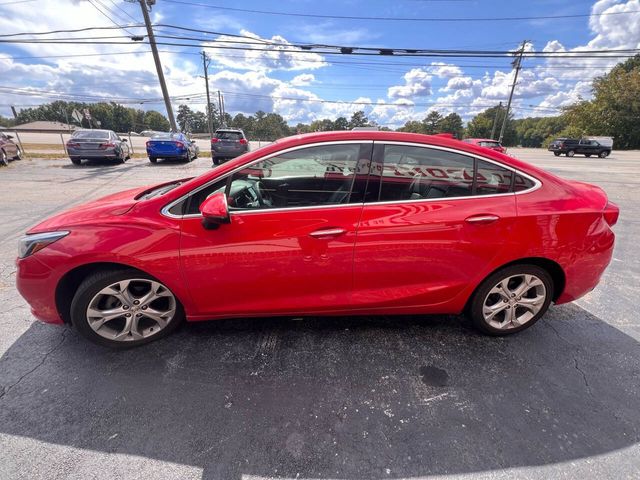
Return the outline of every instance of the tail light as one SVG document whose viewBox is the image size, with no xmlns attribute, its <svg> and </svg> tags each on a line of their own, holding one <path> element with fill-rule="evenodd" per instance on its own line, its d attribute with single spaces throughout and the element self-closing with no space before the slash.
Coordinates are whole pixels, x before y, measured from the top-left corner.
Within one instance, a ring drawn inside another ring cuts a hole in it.
<svg viewBox="0 0 640 480">
<path fill-rule="evenodd" d="M 184 148 L 184 143 L 179 141 L 175 141 L 177 142 L 174 142 L 175 146 L 179 148 Z"/>
<path fill-rule="evenodd" d="M 220 140 L 219 139 L 214 137 L 214 138 L 211 139 L 211 143 L 214 144 L 212 143 L 216 143 Z"/>
<path fill-rule="evenodd" d="M 79 148 L 80 147 L 79 143 L 69 141 L 66 145 L 67 145 L 67 147 L 75 148 Z"/>
<path fill-rule="evenodd" d="M 99 148 L 104 149 L 109 148 L 113 148 L 117 146 L 113 143 L 103 143 L 99 145 Z"/>
<path fill-rule="evenodd" d="M 609 201 L 606 206 L 603 212 L 603 216 L 605 220 L 609 226 L 613 226 L 617 223 L 619 216 L 619 207 L 614 203 Z"/>
<path fill-rule="evenodd" d="M 146 144 L 146 148 L 147 148 L 151 147 L 152 143 L 151 141 L 147 141 Z"/>
<path fill-rule="evenodd" d="M 239 142 L 241 144 L 247 144 L 247 140 L 245 139 L 240 139 Z"/>
</svg>

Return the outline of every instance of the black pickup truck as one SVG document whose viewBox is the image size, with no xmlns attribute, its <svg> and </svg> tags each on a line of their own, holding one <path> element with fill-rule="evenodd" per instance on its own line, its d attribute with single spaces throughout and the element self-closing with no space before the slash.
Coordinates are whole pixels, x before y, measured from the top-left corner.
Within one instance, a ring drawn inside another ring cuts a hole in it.
<svg viewBox="0 0 640 480">
<path fill-rule="evenodd" d="M 584 154 L 587 158 L 593 155 L 602 158 L 607 157 L 611 152 L 611 147 L 605 146 L 594 140 L 584 139 L 576 139 L 560 138 L 555 140 L 549 145 L 548 150 L 553 152 L 555 156 L 559 156 L 564 153 L 567 157 L 572 157 L 576 154 Z"/>
</svg>

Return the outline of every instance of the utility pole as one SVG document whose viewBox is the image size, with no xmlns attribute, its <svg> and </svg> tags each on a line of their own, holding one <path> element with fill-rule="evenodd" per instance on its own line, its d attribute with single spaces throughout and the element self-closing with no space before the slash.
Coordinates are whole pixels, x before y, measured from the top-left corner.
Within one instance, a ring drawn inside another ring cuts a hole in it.
<svg viewBox="0 0 640 480">
<path fill-rule="evenodd" d="M 222 105 L 221 93 L 218 89 L 217 93 L 218 97 L 218 108 L 220 116 L 220 125 L 223 126 L 224 126 L 224 118 L 223 114 Z"/>
<path fill-rule="evenodd" d="M 211 106 L 210 93 L 209 89 L 208 74 L 208 68 L 210 61 L 204 49 L 202 52 L 204 75 L 206 86 L 207 107 L 208 129 L 210 138 L 214 137 L 213 136 L 213 130 Z"/>
<path fill-rule="evenodd" d="M 222 116 L 223 114 L 223 126 L 226 127 L 227 127 L 226 122 L 226 113 L 224 100 L 224 96 L 225 95 L 221 94 Z"/>
<path fill-rule="evenodd" d="M 497 123 L 499 113 L 502 111 L 502 101 L 500 101 L 499 104 L 498 108 L 496 111 L 493 122 L 492 130 L 491 134 L 490 139 L 495 139 L 495 134 Z"/>
<path fill-rule="evenodd" d="M 528 41 L 524 40 L 520 49 L 518 57 L 511 63 L 515 68 L 515 72 L 513 84 L 512 84 L 507 106 L 500 133 L 498 141 L 502 143 L 503 138 L 505 129 L 509 114 L 513 96 L 515 87 L 517 82 L 518 74 L 521 67 L 522 60 L 525 48 Z"/>
<path fill-rule="evenodd" d="M 177 132 L 178 130 L 170 101 L 167 87 L 165 81 L 164 75 L 157 48 L 154 35 L 149 16 L 145 0 L 139 0 L 146 26 L 149 42 L 152 52 L 159 80 L 171 128 L 172 131 Z M 155 0 L 146 0 L 150 5 L 154 4 Z"/>
</svg>

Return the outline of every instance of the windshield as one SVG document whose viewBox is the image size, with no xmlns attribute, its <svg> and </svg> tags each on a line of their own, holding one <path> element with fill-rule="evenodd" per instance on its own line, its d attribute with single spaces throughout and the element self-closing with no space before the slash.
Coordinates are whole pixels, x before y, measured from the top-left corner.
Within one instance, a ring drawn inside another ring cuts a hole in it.
<svg viewBox="0 0 640 480">
<path fill-rule="evenodd" d="M 82 130 L 80 131 L 75 131 L 71 138 L 78 139 L 109 139 L 109 131 L 93 130 Z"/>
<path fill-rule="evenodd" d="M 157 197 L 163 195 L 177 187 L 183 183 L 183 181 L 177 181 L 172 183 L 159 186 L 145 192 L 137 198 L 141 200 L 146 200 Z"/>
</svg>

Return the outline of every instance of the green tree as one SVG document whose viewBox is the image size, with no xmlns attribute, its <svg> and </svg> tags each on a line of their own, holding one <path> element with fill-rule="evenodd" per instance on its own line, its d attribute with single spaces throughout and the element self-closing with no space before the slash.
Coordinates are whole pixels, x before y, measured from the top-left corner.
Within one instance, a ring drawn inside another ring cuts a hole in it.
<svg viewBox="0 0 640 480">
<path fill-rule="evenodd" d="M 464 131 L 462 118 L 456 113 L 451 113 L 439 120 L 436 127 L 438 133 L 450 133 L 454 135 L 458 139 L 462 138 L 463 132 Z"/>
<path fill-rule="evenodd" d="M 345 117 L 341 116 L 340 115 L 335 121 L 333 125 L 334 130 L 348 130 L 349 128 L 349 122 Z"/>
<path fill-rule="evenodd" d="M 148 129 L 158 131 L 170 131 L 170 124 L 166 117 L 160 113 L 151 109 L 150 111 L 145 112 L 144 117 L 144 123 Z"/>
<path fill-rule="evenodd" d="M 467 125 L 465 132 L 465 136 L 469 138 L 491 138 L 494 121 L 496 121 L 495 138 L 498 137 L 505 113 L 505 109 L 499 106 L 495 106 L 484 111 L 475 116 Z M 512 113 L 510 113 L 506 127 L 502 144 L 509 146 L 516 145 L 517 139 L 515 128 L 512 121 Z"/>
<path fill-rule="evenodd" d="M 423 126 L 423 133 L 432 134 L 439 133 L 439 128 L 438 130 L 439 125 L 442 120 L 442 116 L 439 112 L 435 111 L 431 111 L 423 121 L 422 120 Z"/>
<path fill-rule="evenodd" d="M 595 79 L 593 83 L 593 90 L 594 98 L 589 101 L 580 101 L 566 109 L 563 115 L 569 128 L 584 135 L 592 135 L 611 136 L 615 138 L 615 146 L 619 148 L 640 148 L 640 55 L 635 56 L 616 66 L 608 73 Z"/>
<path fill-rule="evenodd" d="M 178 112 L 176 118 L 178 125 L 179 129 L 183 132 L 192 132 L 193 115 L 194 113 L 188 105 L 182 104 L 178 108 Z"/>
<path fill-rule="evenodd" d="M 348 124 L 348 128 L 351 129 L 358 127 L 365 127 L 369 125 L 369 121 L 365 115 L 364 111 L 358 111 L 354 112 Z"/>
</svg>

